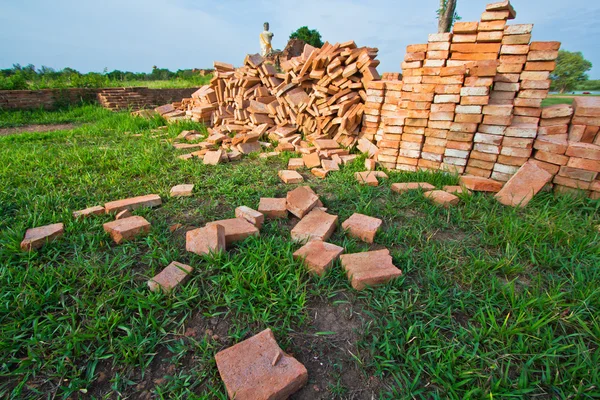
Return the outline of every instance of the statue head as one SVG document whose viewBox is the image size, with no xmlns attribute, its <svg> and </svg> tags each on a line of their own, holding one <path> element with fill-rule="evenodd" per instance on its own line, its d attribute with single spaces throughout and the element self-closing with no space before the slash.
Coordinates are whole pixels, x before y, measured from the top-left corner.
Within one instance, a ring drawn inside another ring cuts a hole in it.
<svg viewBox="0 0 600 400">
<path fill-rule="evenodd" d="M 269 31 L 269 23 L 267 22 L 266 21 L 263 25 L 265 31 Z"/>
</svg>

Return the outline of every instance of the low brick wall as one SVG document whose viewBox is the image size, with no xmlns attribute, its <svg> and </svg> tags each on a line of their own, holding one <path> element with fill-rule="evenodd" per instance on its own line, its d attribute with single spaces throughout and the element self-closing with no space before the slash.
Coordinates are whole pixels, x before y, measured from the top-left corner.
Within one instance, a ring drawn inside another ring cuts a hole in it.
<svg viewBox="0 0 600 400">
<path fill-rule="evenodd" d="M 112 110 L 153 108 L 162 105 L 190 97 L 199 88 L 161 89 L 152 89 L 144 87 L 135 87 L 131 88 L 115 88 L 93 89 L 78 88 L 64 89 L 22 90 L 0 90 L 0 109 L 8 110 L 31 109 L 41 108 L 51 110 L 62 106 L 79 104 L 83 102 L 96 102 L 107 108 Z"/>
</svg>

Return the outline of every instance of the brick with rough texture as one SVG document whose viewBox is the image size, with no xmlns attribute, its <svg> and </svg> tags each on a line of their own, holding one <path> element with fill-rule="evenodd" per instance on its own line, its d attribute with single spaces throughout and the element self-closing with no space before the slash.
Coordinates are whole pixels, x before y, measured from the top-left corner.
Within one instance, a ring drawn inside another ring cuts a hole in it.
<svg viewBox="0 0 600 400">
<path fill-rule="evenodd" d="M 355 173 L 355 178 L 359 183 L 364 184 L 371 186 L 378 186 L 379 184 L 378 178 L 388 178 L 387 174 L 381 171 L 364 171 Z"/>
<path fill-rule="evenodd" d="M 437 204 L 447 207 L 452 205 L 456 205 L 461 200 L 455 195 L 442 190 L 433 190 L 425 193 L 424 196 L 432 201 Z"/>
<path fill-rule="evenodd" d="M 186 232 L 186 250 L 199 255 L 209 254 L 211 252 L 218 252 L 226 249 L 225 229 L 223 226 L 215 224 L 192 230 Z"/>
<path fill-rule="evenodd" d="M 312 240 L 293 253 L 294 259 L 303 259 L 309 270 L 314 273 L 320 276 L 323 275 L 344 250 L 344 248 L 336 245 L 318 240 Z"/>
<path fill-rule="evenodd" d="M 436 187 L 426 182 L 410 182 L 408 183 L 395 183 L 391 185 L 392 192 L 393 191 L 401 194 L 411 190 L 415 190 L 420 189 L 425 190 L 434 190 Z"/>
<path fill-rule="evenodd" d="M 495 196 L 498 201 L 504 205 L 525 207 L 532 198 L 536 194 L 553 178 L 553 175 L 533 162 L 529 161 L 522 166 L 510 179 L 504 186 Z"/>
<path fill-rule="evenodd" d="M 394 266 L 388 249 L 360 253 L 344 254 L 340 256 L 342 265 L 345 270 L 353 288 L 360 291 L 368 286 L 373 286 L 386 283 L 393 279 L 402 275 L 401 270 Z"/>
<path fill-rule="evenodd" d="M 130 217 L 108 222 L 103 225 L 104 230 L 108 233 L 116 244 L 120 244 L 124 241 L 130 240 L 137 236 L 144 235 L 150 231 L 151 225 L 146 219 L 140 216 L 134 216 Z"/>
<path fill-rule="evenodd" d="M 449 193 L 454 194 L 463 194 L 461 193 L 472 194 L 469 190 L 462 186 L 458 185 L 449 185 L 443 187 L 443 190 Z"/>
<path fill-rule="evenodd" d="M 192 196 L 193 188 L 194 190 L 194 185 L 192 184 L 180 184 L 182 185 L 177 185 L 171 188 L 170 192 L 170 196 L 173 197 L 187 197 Z"/>
<path fill-rule="evenodd" d="M 307 168 L 311 169 L 315 167 L 319 167 L 321 164 L 321 160 L 317 151 L 312 153 L 303 155 L 302 158 L 304 164 Z"/>
<path fill-rule="evenodd" d="M 242 218 L 246 220 L 255 226 L 259 229 L 261 228 L 264 222 L 264 215 L 260 212 L 250 208 L 246 206 L 240 206 L 235 209 L 235 216 L 238 218 Z"/>
<path fill-rule="evenodd" d="M 259 212 L 263 214 L 267 218 L 275 219 L 278 218 L 286 218 L 288 213 L 287 208 L 287 202 L 285 198 L 260 198 L 258 209 Z"/>
<path fill-rule="evenodd" d="M 304 167 L 304 160 L 301 158 L 290 158 L 288 162 L 288 170 L 296 170 Z"/>
<path fill-rule="evenodd" d="M 326 241 L 331 235 L 335 229 L 338 218 L 337 216 L 329 214 L 318 209 L 314 209 L 303 218 L 296 225 L 291 231 L 291 236 L 292 240 L 301 242 L 305 241 L 316 240 Z"/>
<path fill-rule="evenodd" d="M 118 220 L 131 217 L 132 216 L 133 216 L 131 212 L 129 210 L 125 209 L 117 213 L 115 217 L 115 220 Z"/>
<path fill-rule="evenodd" d="M 82 210 L 76 211 L 75 210 L 72 214 L 74 218 L 83 218 L 88 217 L 94 215 L 100 215 L 105 214 L 105 208 L 101 206 L 93 206 L 95 207 L 90 207 Z"/>
<path fill-rule="evenodd" d="M 373 243 L 376 234 L 382 224 L 382 220 L 377 218 L 358 213 L 354 213 L 352 216 L 342 223 L 342 228 L 347 231 L 350 236 L 368 243 Z"/>
<path fill-rule="evenodd" d="M 319 202 L 319 198 L 310 187 L 303 186 L 295 189 L 287 193 L 286 198 L 286 204 L 287 210 L 297 217 L 302 218 L 316 206 Z"/>
<path fill-rule="evenodd" d="M 149 194 L 151 195 L 140 196 L 106 203 L 104 207 L 107 214 L 112 213 L 117 213 L 122 210 L 127 209 L 131 211 L 143 207 L 147 207 L 151 208 L 162 204 L 162 201 L 159 195 L 153 194 Z"/>
<path fill-rule="evenodd" d="M 280 170 L 278 173 L 279 178 L 285 183 L 287 184 L 291 184 L 300 183 L 304 181 L 304 178 L 297 172 L 293 170 Z"/>
<path fill-rule="evenodd" d="M 166 293 L 170 292 L 180 284 L 183 284 L 190 276 L 193 269 L 191 266 L 174 261 L 172 262 L 158 274 L 148 281 L 148 286 L 152 292 L 162 291 Z"/>
<path fill-rule="evenodd" d="M 41 248 L 45 244 L 55 240 L 63 235 L 64 231 L 64 227 L 63 223 L 57 223 L 44 226 L 28 229 L 20 246 L 23 251 L 29 251 Z"/>
<path fill-rule="evenodd" d="M 282 400 L 286 399 L 306 384 L 308 380 L 308 374 L 306 368 L 293 357 L 283 352 L 277 343 L 271 329 L 266 329 L 258 334 L 235 345 L 219 352 L 215 356 L 216 364 L 230 399 L 243 400 Z"/>
<path fill-rule="evenodd" d="M 468 175 L 464 175 L 459 178 L 460 183 L 467 188 L 474 191 L 497 192 L 501 190 L 503 183 L 496 181 L 492 179 L 475 176 Z"/>
<path fill-rule="evenodd" d="M 244 219 L 240 218 L 232 218 L 230 219 L 220 220 L 212 222 L 206 224 L 207 227 L 213 225 L 220 225 L 224 227 L 226 245 L 228 246 L 235 242 L 242 241 L 251 236 L 260 236 L 260 232 L 255 226 Z"/>
</svg>

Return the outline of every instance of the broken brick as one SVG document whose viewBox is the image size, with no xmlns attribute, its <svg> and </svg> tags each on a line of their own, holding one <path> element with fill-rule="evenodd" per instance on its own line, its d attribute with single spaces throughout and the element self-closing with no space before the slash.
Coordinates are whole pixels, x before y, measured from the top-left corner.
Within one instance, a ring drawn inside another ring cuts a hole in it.
<svg viewBox="0 0 600 400">
<path fill-rule="evenodd" d="M 151 195 L 140 196 L 106 203 L 104 207 L 107 214 L 112 213 L 117 213 L 122 210 L 127 209 L 132 211 L 138 208 L 145 207 L 151 208 L 162 204 L 162 201 L 159 195 L 153 194 L 149 194 Z"/>
<path fill-rule="evenodd" d="M 287 193 L 286 198 L 286 202 L 287 210 L 297 217 L 301 219 L 319 203 L 319 198 L 308 186 L 301 186 Z"/>
<path fill-rule="evenodd" d="M 144 235 L 150 232 L 151 225 L 146 219 L 140 216 L 134 216 L 125 218 L 109 222 L 103 225 L 104 230 L 108 233 L 116 244 L 119 244 L 125 241 L 131 240 L 137 236 Z"/>
<path fill-rule="evenodd" d="M 287 202 L 285 198 L 260 198 L 258 209 L 260 213 L 264 214 L 264 216 L 271 219 L 282 218 L 286 218 L 288 213 L 287 206 Z"/>
<path fill-rule="evenodd" d="M 323 275 L 344 250 L 344 248 L 336 245 L 318 240 L 312 240 L 293 253 L 294 259 L 303 259 L 309 270 L 314 273 L 320 276 Z"/>
<path fill-rule="evenodd" d="M 317 209 L 312 209 L 305 217 L 301 219 L 291 231 L 291 236 L 292 240 L 300 242 L 314 240 L 326 241 L 331 235 L 335 229 L 338 217 L 327 213 Z"/>
<path fill-rule="evenodd" d="M 342 223 L 342 228 L 348 231 L 349 235 L 365 242 L 369 243 L 373 243 L 376 233 L 382 224 L 382 220 L 362 214 L 354 213 L 352 216 Z"/>
<path fill-rule="evenodd" d="M 235 209 L 235 216 L 238 218 L 242 218 L 246 220 L 255 226 L 259 229 L 261 228 L 264 221 L 264 215 L 261 213 L 246 206 L 240 206 Z"/>
<path fill-rule="evenodd" d="M 177 185 L 170 189 L 170 196 L 173 197 L 187 197 L 192 196 L 193 188 L 194 190 L 194 185 L 192 184 L 180 184 L 182 185 Z"/>
<path fill-rule="evenodd" d="M 39 227 L 27 229 L 25 236 L 19 247 L 24 251 L 29 251 L 41 248 L 45 244 L 55 240 L 63 235 L 64 231 L 64 227 L 63 223 L 57 223 Z"/>
<path fill-rule="evenodd" d="M 86 217 L 94 215 L 100 215 L 105 213 L 105 208 L 101 206 L 93 206 L 95 207 L 90 207 L 82 210 L 76 211 L 73 212 L 73 217 L 76 218 Z"/>
<path fill-rule="evenodd" d="M 222 251 L 226 249 L 225 228 L 219 224 L 214 224 L 186 232 L 186 250 L 199 255 L 204 255 L 209 253 Z"/>
<path fill-rule="evenodd" d="M 185 283 L 193 269 L 191 266 L 174 261 L 172 262 L 158 274 L 148 281 L 148 286 L 152 292 L 162 291 L 166 293 L 171 292 L 177 285 Z"/>
<path fill-rule="evenodd" d="M 373 286 L 386 283 L 393 279 L 402 275 L 402 271 L 393 265 L 392 258 L 387 249 L 372 251 L 360 253 L 344 254 L 340 256 L 342 266 L 345 270 L 353 288 L 360 291 L 368 286 Z"/>
<path fill-rule="evenodd" d="M 278 173 L 279 178 L 285 183 L 287 184 L 291 184 L 300 183 L 304 181 L 304 178 L 297 172 L 293 170 L 280 170 Z"/>
<path fill-rule="evenodd" d="M 117 213 L 115 217 L 115 220 L 118 220 L 131 217 L 132 215 L 132 214 L 129 210 L 125 209 Z"/>
</svg>

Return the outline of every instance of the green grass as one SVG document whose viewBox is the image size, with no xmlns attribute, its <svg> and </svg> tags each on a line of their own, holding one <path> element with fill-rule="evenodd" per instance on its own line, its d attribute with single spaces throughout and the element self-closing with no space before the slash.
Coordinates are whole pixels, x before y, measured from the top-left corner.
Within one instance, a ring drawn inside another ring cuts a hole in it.
<svg viewBox="0 0 600 400">
<path fill-rule="evenodd" d="M 94 398 L 137 397 L 145 391 L 162 398 L 227 398 L 213 358 L 216 352 L 270 326 L 282 347 L 302 359 L 309 367 L 309 389 L 319 384 L 321 398 L 371 398 L 369 391 L 355 391 L 374 381 L 375 398 L 592 398 L 600 396 L 600 268 L 600 201 L 541 193 L 523 210 L 503 207 L 487 194 L 464 195 L 460 204 L 448 210 L 431 204 L 418 192 L 399 195 L 389 190 L 392 182 L 425 180 L 439 187 L 456 183 L 456 177 L 441 174 L 393 172 L 379 187 L 363 187 L 354 180 L 353 173 L 362 169 L 362 158 L 322 181 L 302 171 L 329 211 L 343 221 L 356 211 L 384 219 L 384 225 L 375 242 L 390 249 L 395 264 L 404 271 L 403 277 L 382 287 L 356 292 L 350 286 L 338 262 L 322 279 L 311 276 L 291 256 L 298 246 L 289 243 L 290 221 L 267 221 L 259 238 L 251 238 L 223 254 L 204 258 L 185 251 L 184 231 L 219 218 L 233 217 L 236 205 L 257 207 L 259 197 L 282 196 L 293 186 L 281 184 L 276 172 L 285 166 L 290 154 L 266 160 L 253 156 L 238 162 L 214 167 L 175 158 L 179 153 L 160 139 L 175 136 L 183 129 L 204 129 L 193 122 L 170 126 L 166 137 L 150 131 L 162 124 L 159 119 L 148 121 L 90 106 L 57 113 L 4 113 L 0 119 L 14 125 L 34 117 L 38 121 L 64 121 L 72 117 L 87 122 L 74 130 L 0 137 L 0 389 L 0 398 L 74 398 L 85 393 Z M 151 234 L 116 247 L 101 228 L 110 215 L 74 221 L 70 212 L 128 196 L 159 193 L 165 202 L 160 208 L 136 210 L 153 224 Z M 146 280 L 175 260 L 194 266 L 193 278 L 170 295 L 149 293 Z M 37 252 L 22 253 L 18 246 L 27 228 L 61 221 L 65 223 L 65 236 Z M 341 341 L 346 319 L 318 325 L 313 308 L 321 312 L 350 311 L 356 339 Z M 330 242 L 344 246 L 348 253 L 371 248 L 344 235 L 338 227 Z M 180 183 L 195 183 L 195 194 L 192 198 L 169 199 L 169 188 Z M 168 226 L 180 222 L 186 228 L 171 234 Z M 324 372 L 314 372 L 317 362 L 323 363 Z"/>
<path fill-rule="evenodd" d="M 573 102 L 573 98 L 565 97 L 555 97 L 549 96 L 551 97 L 548 97 L 542 101 L 542 107 L 559 104 L 572 104 Z"/>
<path fill-rule="evenodd" d="M 140 80 L 122 81 L 110 81 L 110 87 L 146 87 L 155 89 L 172 88 L 188 88 L 197 87 L 208 84 L 213 75 L 203 77 L 198 77 L 192 80 L 179 79 L 147 81 Z"/>
</svg>

